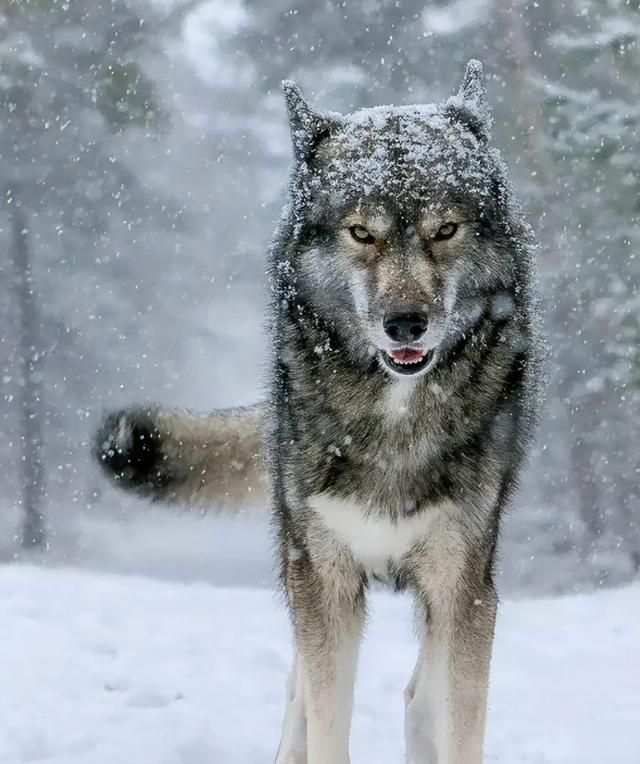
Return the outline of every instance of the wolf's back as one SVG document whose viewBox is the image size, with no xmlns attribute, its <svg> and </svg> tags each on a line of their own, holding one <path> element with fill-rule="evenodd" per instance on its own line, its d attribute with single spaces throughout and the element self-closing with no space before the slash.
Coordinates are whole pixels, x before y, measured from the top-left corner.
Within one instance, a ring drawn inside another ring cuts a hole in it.
<svg viewBox="0 0 640 764">
<path fill-rule="evenodd" d="M 264 409 L 260 406 L 224 410 L 205 415 L 195 415 L 185 411 L 169 411 L 153 406 L 128 408 L 108 414 L 103 420 L 95 436 L 94 453 L 103 470 L 118 487 L 149 499 L 189 506 L 199 505 L 230 509 L 238 509 L 255 504 L 267 506 L 267 484 L 262 439 Z"/>
</svg>

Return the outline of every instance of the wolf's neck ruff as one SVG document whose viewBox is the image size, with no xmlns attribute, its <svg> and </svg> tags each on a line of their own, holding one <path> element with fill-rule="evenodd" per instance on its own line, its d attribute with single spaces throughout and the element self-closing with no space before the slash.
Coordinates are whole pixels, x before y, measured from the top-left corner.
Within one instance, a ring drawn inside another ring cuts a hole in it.
<svg viewBox="0 0 640 764">
<path fill-rule="evenodd" d="M 398 519 L 418 511 L 427 511 L 434 502 L 470 500 L 484 485 L 482 470 L 491 471 L 493 451 L 502 454 L 504 429 L 494 432 L 494 422 L 500 411 L 515 422 L 517 415 L 512 379 L 523 359 L 514 348 L 522 342 L 518 325 L 493 320 L 489 311 L 474 332 L 448 351 L 429 375 L 415 379 L 395 380 L 385 373 L 374 355 L 355 357 L 341 335 L 299 303 L 280 304 L 281 310 L 277 325 L 279 341 L 277 382 L 274 399 L 282 434 L 278 448 L 281 457 L 289 464 L 300 498 L 322 493 L 358 501 L 366 512 Z"/>
</svg>

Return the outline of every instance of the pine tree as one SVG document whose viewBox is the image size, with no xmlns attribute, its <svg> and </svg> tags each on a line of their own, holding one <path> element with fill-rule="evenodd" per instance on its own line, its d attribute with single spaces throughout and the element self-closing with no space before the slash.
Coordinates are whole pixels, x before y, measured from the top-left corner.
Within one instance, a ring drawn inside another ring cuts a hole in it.
<svg viewBox="0 0 640 764">
<path fill-rule="evenodd" d="M 583 553 L 621 546 L 627 550 L 637 570 L 640 564 L 640 530 L 634 517 L 638 509 L 637 450 L 640 403 L 640 179 L 640 4 L 635 0 L 595 0 L 581 4 L 571 27 L 553 35 L 549 41 L 558 61 L 559 77 L 540 84 L 544 95 L 549 131 L 546 145 L 561 178 L 554 204 L 565 212 L 565 232 L 557 272 L 554 346 L 563 374 L 558 383 L 568 411 L 572 476 L 586 532 Z"/>
</svg>

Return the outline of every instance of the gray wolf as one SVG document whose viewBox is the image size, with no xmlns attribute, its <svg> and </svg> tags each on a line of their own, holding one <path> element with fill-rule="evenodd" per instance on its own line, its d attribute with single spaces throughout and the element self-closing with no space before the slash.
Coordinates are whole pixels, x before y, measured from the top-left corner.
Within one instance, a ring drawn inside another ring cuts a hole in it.
<svg viewBox="0 0 640 764">
<path fill-rule="evenodd" d="M 372 108 L 345 115 L 313 110 L 292 82 L 284 83 L 294 154 L 287 201 L 269 253 L 271 358 L 267 404 L 199 417 L 145 406 L 108 414 L 97 435 L 95 449 L 101 464 L 118 485 L 148 497 L 185 504 L 214 502 L 237 506 L 270 500 L 276 532 L 279 570 L 291 617 L 295 654 L 277 764 L 346 764 L 356 663 L 370 585 L 376 580 L 413 594 L 420 641 L 419 658 L 406 692 L 406 747 L 411 764 L 480 764 L 482 757 L 489 670 L 497 602 L 493 571 L 501 516 L 515 488 L 536 417 L 539 368 L 532 234 L 522 218 L 497 151 L 492 147 L 482 65 L 470 61 L 458 94 L 437 105 Z"/>
</svg>

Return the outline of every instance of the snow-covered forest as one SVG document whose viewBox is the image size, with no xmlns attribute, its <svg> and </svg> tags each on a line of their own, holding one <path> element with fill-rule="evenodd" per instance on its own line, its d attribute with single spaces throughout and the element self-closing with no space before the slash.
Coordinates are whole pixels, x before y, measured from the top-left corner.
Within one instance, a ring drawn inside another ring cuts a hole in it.
<svg viewBox="0 0 640 764">
<path fill-rule="evenodd" d="M 0 761 L 15 764 L 27 761 L 194 764 L 271 761 L 277 742 L 289 648 L 285 618 L 272 596 L 271 542 L 265 514 L 234 517 L 154 506 L 111 489 L 89 454 L 92 436 L 103 411 L 138 401 L 203 410 L 253 402 L 264 396 L 266 278 L 264 256 L 282 204 L 291 151 L 280 82 L 292 76 L 318 107 L 345 112 L 372 105 L 432 102 L 456 90 L 469 57 L 484 62 L 495 119 L 493 133 L 540 243 L 538 258 L 549 350 L 546 401 L 536 446 L 505 528 L 500 550 L 499 589 L 509 600 L 499 623 L 487 750 L 491 761 L 570 764 L 612 761 L 634 764 L 639 749 L 638 579 L 640 569 L 640 2 L 634 0 L 262 0 L 8 0 L 0 5 L 0 430 L 0 606 L 7 639 L 0 655 L 3 683 Z M 410 670 L 409 607 L 385 594 L 378 595 L 373 642 L 366 644 L 362 695 L 356 695 L 355 746 L 358 761 L 400 761 L 401 691 Z"/>
<path fill-rule="evenodd" d="M 196 521 L 189 526 L 110 494 L 88 459 L 88 438 L 102 409 L 146 400 L 205 409 L 259 399 L 263 364 L 264 252 L 279 212 L 290 152 L 279 81 L 293 75 L 317 105 L 346 111 L 372 104 L 429 101 L 452 92 L 469 55 L 485 61 L 495 113 L 494 132 L 541 242 L 539 261 L 551 353 L 547 402 L 537 449 L 507 529 L 501 557 L 506 587 L 542 593 L 624 582 L 640 568 L 638 429 L 640 425 L 639 227 L 640 9 L 630 0 L 511 1 L 475 0 L 334 3 L 233 0 L 14 2 L 0 10 L 0 163 L 2 183 L 0 287 L 2 390 L 2 548 L 8 557 L 20 552 L 20 541 L 46 537 L 47 554 L 57 559 L 106 554 L 139 563 L 155 542 L 160 560 L 177 553 L 176 533 L 191 563 L 197 557 L 188 539 L 193 533 L 205 568 L 211 552 Z M 267 540 L 258 525 L 253 540 L 224 546 L 228 560 L 268 559 Z M 41 508 L 45 528 L 23 529 L 25 503 Z"/>
</svg>

